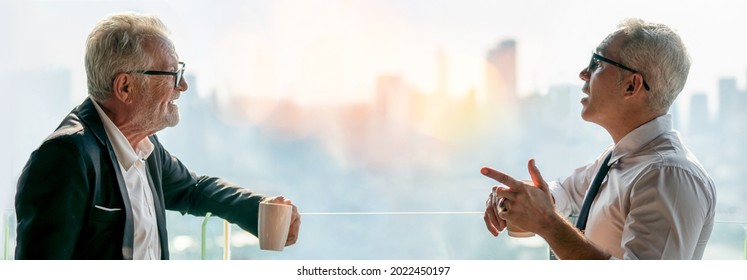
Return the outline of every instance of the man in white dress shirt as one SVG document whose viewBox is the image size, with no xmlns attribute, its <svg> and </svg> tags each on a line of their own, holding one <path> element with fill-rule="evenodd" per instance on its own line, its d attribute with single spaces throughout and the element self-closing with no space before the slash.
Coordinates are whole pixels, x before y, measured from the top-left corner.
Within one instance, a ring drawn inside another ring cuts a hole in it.
<svg viewBox="0 0 747 280">
<path fill-rule="evenodd" d="M 714 224 L 716 189 L 712 180 L 693 154 L 687 150 L 677 132 L 673 130 L 671 116 L 666 113 L 685 84 L 690 69 L 690 60 L 681 38 L 665 25 L 646 22 L 639 19 L 627 19 L 597 47 L 589 65 L 580 72 L 580 78 L 585 82 L 582 90 L 588 96 L 581 98 L 583 119 L 597 124 L 607 130 L 614 143 L 604 150 L 595 162 L 575 170 L 569 177 L 546 183 L 532 158 L 528 163 L 528 171 L 534 184 L 527 184 L 499 171 L 486 167 L 481 169 L 482 174 L 503 184 L 494 188 L 487 202 L 484 218 L 488 229 L 495 237 L 505 228 L 507 220 L 544 238 L 559 259 L 701 259 Z M 591 201 L 584 232 L 564 218 L 579 213 L 585 199 Z M 603 169 L 600 175 L 603 180 L 596 195 L 586 192 L 608 156 L 608 173 Z"/>
</svg>

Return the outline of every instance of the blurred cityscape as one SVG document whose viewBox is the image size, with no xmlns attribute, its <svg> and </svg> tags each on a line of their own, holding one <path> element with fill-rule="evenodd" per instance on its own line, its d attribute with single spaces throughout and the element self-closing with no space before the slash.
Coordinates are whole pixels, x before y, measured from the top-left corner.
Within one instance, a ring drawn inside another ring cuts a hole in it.
<svg viewBox="0 0 747 280">
<path fill-rule="evenodd" d="M 238 95 L 220 99 L 218 90 L 205 94 L 198 93 L 200 76 L 188 71 L 189 90 L 178 101 L 182 118 L 179 126 L 157 133 L 166 148 L 196 173 L 221 177 L 267 195 L 284 195 L 292 199 L 304 215 L 300 243 L 279 254 L 258 251 L 255 239 L 234 227 L 234 259 L 543 259 L 547 257 L 547 246 L 537 237 L 521 241 L 505 237 L 492 238 L 484 227 L 481 214 L 488 191 L 495 183 L 479 175 L 479 168 L 486 165 L 503 170 L 519 178 L 527 178 L 526 161 L 534 157 L 547 179 L 558 178 L 593 160 L 611 140 L 604 130 L 580 119 L 581 80 L 551 86 L 544 94 L 534 93 L 520 95 L 517 91 L 517 41 L 507 39 L 499 42 L 485 54 L 483 94 L 476 89 L 456 94 L 448 93 L 448 54 L 441 51 L 434 54 L 437 86 L 435 92 L 425 92 L 412 85 L 402 75 L 384 74 L 374 77 L 374 98 L 356 102 L 301 104 L 290 98 Z M 747 189 L 740 187 L 738 175 L 747 173 L 747 166 L 740 158 L 747 152 L 741 143 L 747 141 L 746 123 L 747 90 L 738 87 L 736 77 L 723 77 L 718 82 L 718 111 L 710 112 L 706 92 L 690 94 L 689 108 L 682 108 L 679 101 L 671 108 L 676 130 L 681 131 L 685 142 L 712 176 L 718 187 L 717 218 L 720 222 L 711 240 L 705 257 L 715 259 L 741 258 L 747 209 L 742 202 L 747 196 Z M 10 136 L 10 167 L 1 170 L 7 189 L 2 194 L 13 193 L 21 167 L 14 163 L 25 162 L 30 153 L 80 100 L 71 100 L 71 72 L 67 69 L 39 69 L 12 73 L 3 77 L 2 84 L 10 86 L 14 101 L 8 109 Z M 171 252 L 174 259 L 199 259 L 199 229 L 202 219 L 170 213 L 169 226 Z M 212 219 L 209 229 L 211 253 L 220 250 L 221 228 L 217 219 Z M 333 215 L 337 213 L 367 213 L 371 212 L 434 213 L 413 215 Z"/>
</svg>

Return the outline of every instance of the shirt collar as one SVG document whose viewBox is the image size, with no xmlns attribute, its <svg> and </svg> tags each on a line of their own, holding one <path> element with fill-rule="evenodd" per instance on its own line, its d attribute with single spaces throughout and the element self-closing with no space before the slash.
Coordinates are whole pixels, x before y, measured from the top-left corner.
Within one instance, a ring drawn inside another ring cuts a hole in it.
<svg viewBox="0 0 747 280">
<path fill-rule="evenodd" d="M 611 165 L 621 158 L 629 154 L 637 151 L 650 142 L 662 134 L 672 130 L 673 129 L 672 118 L 671 114 L 665 114 L 654 119 L 638 127 L 626 135 L 614 146 L 611 159 L 609 163 Z"/>
<path fill-rule="evenodd" d="M 107 135 L 112 145 L 118 161 L 127 172 L 132 167 L 137 160 L 143 160 L 147 159 L 154 149 L 154 146 L 147 136 L 136 145 L 136 149 L 133 149 L 126 138 L 118 128 L 103 111 L 96 101 L 92 99 L 94 106 L 100 117 Z"/>
</svg>

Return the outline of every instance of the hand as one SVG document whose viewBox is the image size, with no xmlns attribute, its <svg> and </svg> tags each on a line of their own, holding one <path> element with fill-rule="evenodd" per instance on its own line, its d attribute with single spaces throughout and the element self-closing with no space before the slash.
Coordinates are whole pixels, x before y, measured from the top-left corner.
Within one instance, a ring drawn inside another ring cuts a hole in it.
<svg viewBox="0 0 747 280">
<path fill-rule="evenodd" d="M 500 198 L 496 196 L 495 191 L 498 187 L 494 186 L 492 190 L 486 203 L 486 208 L 484 216 L 485 223 L 488 229 L 494 236 L 498 236 L 502 230 L 506 228 L 506 221 L 498 216 L 501 210 L 498 206 Z"/>
<path fill-rule="evenodd" d="M 298 236 L 301 221 L 299 211 L 298 213 L 297 207 L 293 204 L 291 200 L 286 198 L 282 196 L 277 196 L 273 197 L 267 197 L 260 202 L 264 202 L 275 203 L 280 204 L 291 205 L 292 207 L 291 221 L 287 240 L 285 246 L 290 246 L 296 243 Z"/>
<path fill-rule="evenodd" d="M 534 186 L 516 179 L 499 171 L 486 167 L 481 168 L 481 174 L 496 180 L 504 185 L 492 188 L 495 196 L 505 198 L 504 205 L 507 210 L 503 211 L 499 211 L 497 205 L 493 207 L 495 209 L 492 215 L 496 215 L 495 221 L 504 220 L 504 226 L 506 220 L 510 219 L 512 223 L 522 228 L 539 234 L 549 222 L 545 220 L 555 214 L 555 211 L 551 195 L 547 183 L 543 178 L 533 159 L 529 159 L 528 168 Z M 486 223 L 492 234 L 497 235 L 488 223 L 489 219 L 487 209 L 486 212 Z M 489 221 L 494 224 L 493 220 Z"/>
</svg>

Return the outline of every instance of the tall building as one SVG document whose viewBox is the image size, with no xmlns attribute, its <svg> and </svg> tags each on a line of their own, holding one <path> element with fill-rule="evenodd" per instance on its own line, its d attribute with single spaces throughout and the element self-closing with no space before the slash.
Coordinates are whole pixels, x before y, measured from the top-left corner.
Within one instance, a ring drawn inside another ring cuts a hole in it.
<svg viewBox="0 0 747 280">
<path fill-rule="evenodd" d="M 517 101 L 517 90 L 516 41 L 511 39 L 502 41 L 496 46 L 488 52 L 486 59 L 486 68 L 485 73 L 486 91 L 488 106 L 504 109 L 512 106 Z"/>
<path fill-rule="evenodd" d="M 718 85 L 719 95 L 719 113 L 718 115 L 719 121 L 723 121 L 727 120 L 732 117 L 741 110 L 740 106 L 745 105 L 740 102 L 740 97 L 741 93 L 737 87 L 737 83 L 735 78 L 731 77 L 732 78 L 723 78 L 719 79 Z"/>
<path fill-rule="evenodd" d="M 710 122 L 710 117 L 708 111 L 708 96 L 704 93 L 697 93 L 692 95 L 690 105 L 690 113 L 688 129 L 689 134 L 700 134 L 709 131 L 711 125 Z"/>
</svg>

